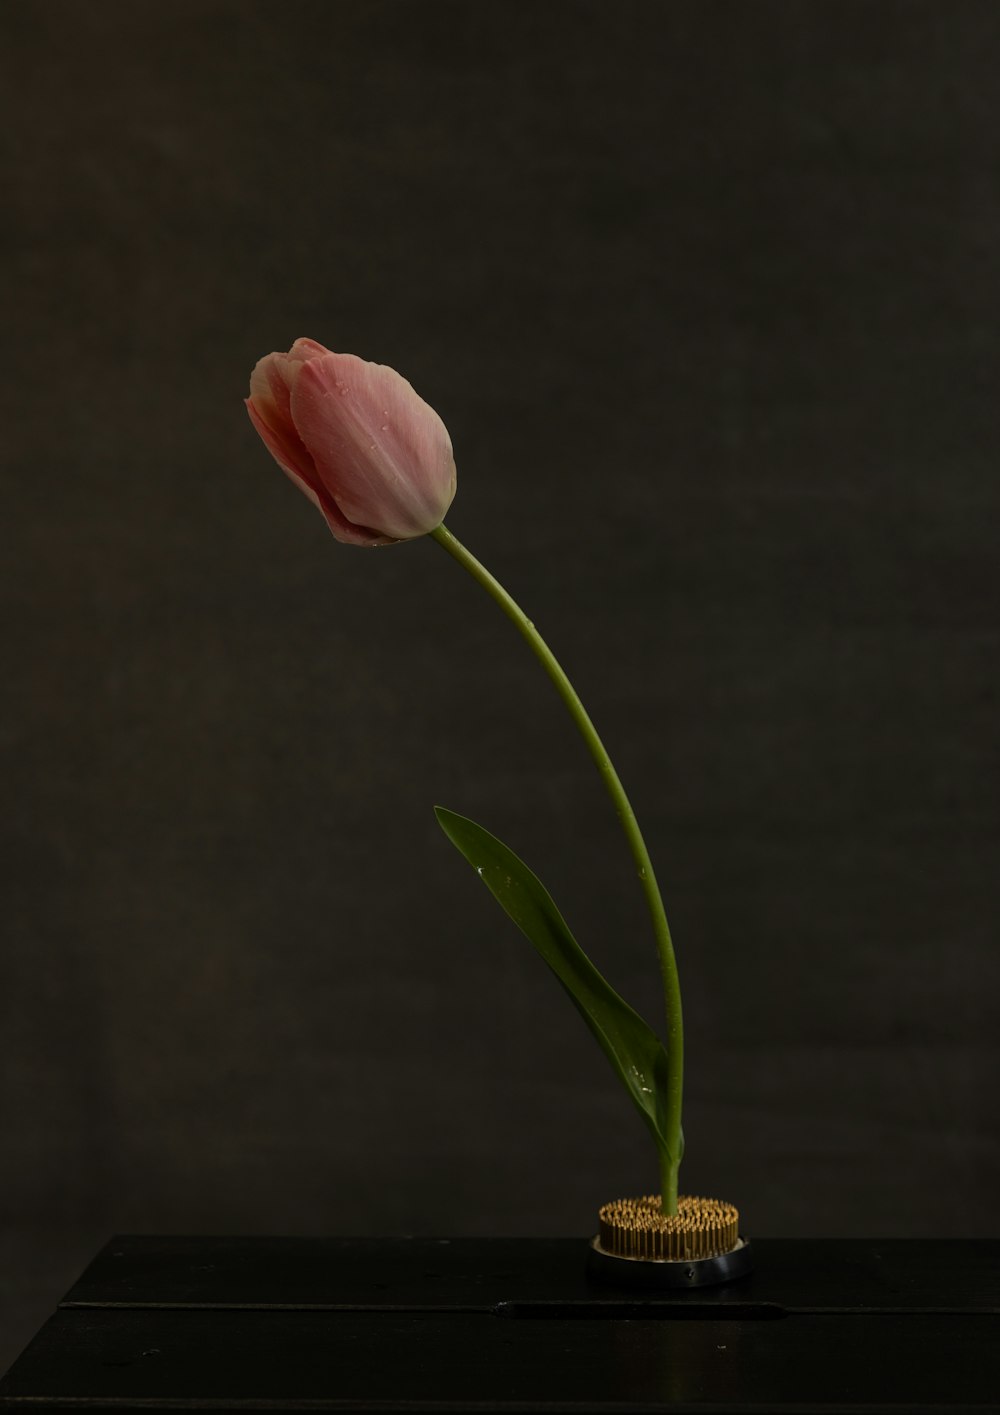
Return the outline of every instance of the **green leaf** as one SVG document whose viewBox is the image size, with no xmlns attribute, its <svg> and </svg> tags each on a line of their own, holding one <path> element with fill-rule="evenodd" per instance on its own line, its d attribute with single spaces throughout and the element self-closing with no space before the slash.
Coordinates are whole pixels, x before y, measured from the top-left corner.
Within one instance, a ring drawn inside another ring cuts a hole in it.
<svg viewBox="0 0 1000 1415">
<path fill-rule="evenodd" d="M 667 1050 L 646 1022 L 613 990 L 576 941 L 548 892 L 527 866 L 506 845 L 473 821 L 439 806 L 434 813 L 446 834 L 477 872 L 490 891 L 548 964 L 604 1051 L 651 1132 L 661 1152 L 667 1153 L 665 1105 L 667 1076 Z"/>
</svg>

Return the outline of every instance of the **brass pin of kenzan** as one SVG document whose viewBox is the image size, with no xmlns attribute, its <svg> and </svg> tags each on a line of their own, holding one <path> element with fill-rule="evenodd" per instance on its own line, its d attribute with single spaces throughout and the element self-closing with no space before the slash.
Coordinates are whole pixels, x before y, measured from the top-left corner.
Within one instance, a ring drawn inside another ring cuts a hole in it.
<svg viewBox="0 0 1000 1415">
<path fill-rule="evenodd" d="M 600 1244 L 604 1251 L 622 1257 L 674 1261 L 681 1261 L 714 1257 L 732 1251 L 738 1244 L 738 1209 L 725 1201 L 693 1196 L 680 1196 L 676 1216 L 661 1213 L 659 1196 L 651 1195 L 635 1199 L 620 1199 L 604 1205 L 599 1211 Z"/>
</svg>

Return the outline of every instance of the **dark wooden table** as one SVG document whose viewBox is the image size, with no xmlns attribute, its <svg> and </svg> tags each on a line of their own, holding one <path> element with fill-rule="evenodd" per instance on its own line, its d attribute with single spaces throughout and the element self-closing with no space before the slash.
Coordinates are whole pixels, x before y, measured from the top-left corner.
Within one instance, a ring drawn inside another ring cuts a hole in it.
<svg viewBox="0 0 1000 1415">
<path fill-rule="evenodd" d="M 379 1239 L 126 1236 L 115 1238 L 100 1252 L 0 1384 L 0 1409 L 26 1411 L 209 1411 L 508 1412 L 699 1412 L 704 1415 L 744 1412 L 949 1412 L 953 1415 L 1000 1411 L 1000 1241 L 753 1240 L 755 1271 L 732 1285 L 645 1296 L 595 1283 L 585 1275 L 586 1239 Z"/>
</svg>

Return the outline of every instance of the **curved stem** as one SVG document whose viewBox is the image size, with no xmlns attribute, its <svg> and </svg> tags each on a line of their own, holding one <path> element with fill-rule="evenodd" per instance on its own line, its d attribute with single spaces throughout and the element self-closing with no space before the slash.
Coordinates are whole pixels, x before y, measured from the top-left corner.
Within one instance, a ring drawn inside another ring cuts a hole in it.
<svg viewBox="0 0 1000 1415">
<path fill-rule="evenodd" d="M 680 1134 L 683 1081 L 683 1028 L 680 988 L 670 930 L 650 858 L 633 811 L 613 764 L 569 679 L 530 620 L 503 587 L 442 523 L 430 534 L 488 592 L 521 633 L 545 669 L 569 711 L 588 748 L 614 804 L 615 810 L 627 839 L 652 920 L 663 983 L 666 1013 L 668 1074 L 665 1123 L 669 1149 L 661 1154 L 662 1206 L 664 1213 L 677 1212 L 677 1176 L 680 1160 Z"/>
</svg>

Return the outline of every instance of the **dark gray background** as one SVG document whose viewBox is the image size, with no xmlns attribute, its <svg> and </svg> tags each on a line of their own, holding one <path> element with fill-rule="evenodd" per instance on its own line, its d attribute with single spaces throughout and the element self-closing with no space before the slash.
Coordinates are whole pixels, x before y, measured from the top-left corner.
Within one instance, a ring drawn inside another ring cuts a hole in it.
<svg viewBox="0 0 1000 1415">
<path fill-rule="evenodd" d="M 608 802 L 556 696 L 507 622 L 431 541 L 371 552 L 339 546 L 262 450 L 241 407 L 252 362 L 301 335 L 398 367 L 445 418 L 456 446 L 460 489 L 448 522 L 524 603 L 576 682 L 621 771 L 658 866 L 678 948 L 688 1032 L 683 1189 L 735 1200 L 750 1235 L 988 1235 L 998 1233 L 997 654 L 1000 8 L 991 3 L 680 3 L 232 2 L 105 3 L 8 9 L 6 301 L 4 671 L 3 1213 L 9 1359 L 99 1243 L 113 1231 L 588 1235 L 603 1200 L 656 1185 L 655 1155 L 640 1121 L 558 986 L 437 829 L 430 806 L 439 800 L 495 829 L 539 871 L 610 980 L 656 1024 L 661 1006 L 650 930 Z"/>
</svg>

